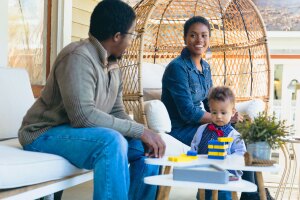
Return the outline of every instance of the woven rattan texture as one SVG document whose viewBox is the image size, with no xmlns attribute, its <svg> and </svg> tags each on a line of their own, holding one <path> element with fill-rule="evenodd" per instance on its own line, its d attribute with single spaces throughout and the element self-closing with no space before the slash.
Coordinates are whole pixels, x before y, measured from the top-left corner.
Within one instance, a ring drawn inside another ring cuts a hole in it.
<svg viewBox="0 0 300 200">
<path fill-rule="evenodd" d="M 143 105 L 143 95 L 141 83 L 141 63 L 146 62 L 151 63 L 164 64 L 168 63 L 174 58 L 178 56 L 184 46 L 183 35 L 183 24 L 189 18 L 196 15 L 200 15 L 205 17 L 210 21 L 212 33 L 210 40 L 210 48 L 212 52 L 212 57 L 207 60 L 211 66 L 214 85 L 223 85 L 230 86 L 234 91 L 238 101 L 243 101 L 258 98 L 262 99 L 267 103 L 269 99 L 270 71 L 269 57 L 266 36 L 266 31 L 261 17 L 255 5 L 249 0 L 142 0 L 134 7 L 137 14 L 137 23 L 136 30 L 139 34 L 138 38 L 134 40 L 132 45 L 127 51 L 120 62 L 124 80 L 124 101 L 126 105 L 126 109 L 134 111 L 138 116 L 138 121 L 145 123 Z"/>
</svg>

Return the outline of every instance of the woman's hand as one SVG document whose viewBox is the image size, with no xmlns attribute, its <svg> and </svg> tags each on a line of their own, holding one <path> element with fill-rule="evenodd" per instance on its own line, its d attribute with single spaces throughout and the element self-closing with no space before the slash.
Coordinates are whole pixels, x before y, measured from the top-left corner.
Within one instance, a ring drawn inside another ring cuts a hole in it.
<svg viewBox="0 0 300 200">
<path fill-rule="evenodd" d="M 241 122 L 243 121 L 243 117 L 240 113 L 236 112 L 234 115 L 234 117 L 233 115 L 230 121 L 230 122 L 234 124 L 234 123 Z"/>
</svg>

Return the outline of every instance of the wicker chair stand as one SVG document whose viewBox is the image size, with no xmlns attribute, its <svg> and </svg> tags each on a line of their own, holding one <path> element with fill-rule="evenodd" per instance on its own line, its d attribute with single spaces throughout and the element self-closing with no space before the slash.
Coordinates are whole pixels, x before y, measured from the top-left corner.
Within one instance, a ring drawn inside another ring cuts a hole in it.
<svg viewBox="0 0 300 200">
<path fill-rule="evenodd" d="M 164 64 L 168 63 L 174 58 L 178 56 L 184 46 L 183 35 L 183 24 L 189 18 L 196 15 L 200 15 L 205 17 L 210 21 L 212 33 L 210 40 L 210 49 L 212 54 L 206 56 L 211 67 L 214 85 L 225 85 L 231 87 L 235 93 L 238 101 L 244 101 L 256 98 L 262 99 L 267 104 L 270 94 L 270 65 L 265 26 L 257 9 L 251 0 L 141 0 L 134 8 L 137 15 L 137 23 L 136 30 L 139 36 L 133 41 L 132 46 L 128 49 L 120 63 L 124 81 L 123 100 L 128 111 L 133 111 L 136 120 L 146 125 L 143 104 L 143 88 L 141 84 L 141 68 L 143 62 L 151 63 Z"/>
</svg>

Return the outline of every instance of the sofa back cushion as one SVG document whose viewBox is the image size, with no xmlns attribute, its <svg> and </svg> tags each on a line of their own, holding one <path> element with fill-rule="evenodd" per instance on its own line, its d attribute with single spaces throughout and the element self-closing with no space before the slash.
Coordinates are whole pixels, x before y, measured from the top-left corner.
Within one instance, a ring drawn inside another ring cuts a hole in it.
<svg viewBox="0 0 300 200">
<path fill-rule="evenodd" d="M 0 95 L 1 93 L 0 102 L 0 139 L 4 139 L 8 138 L 17 137 L 18 131 L 21 125 L 22 120 L 25 114 L 32 104 L 33 104 L 34 100 L 33 92 L 32 91 L 28 74 L 25 69 L 21 69 L 9 68 L 0 67 Z"/>
</svg>

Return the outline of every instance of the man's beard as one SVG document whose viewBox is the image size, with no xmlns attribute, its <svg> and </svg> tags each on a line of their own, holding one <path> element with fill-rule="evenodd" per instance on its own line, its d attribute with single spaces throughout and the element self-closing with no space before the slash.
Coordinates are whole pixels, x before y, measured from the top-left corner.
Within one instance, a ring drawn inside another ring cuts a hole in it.
<svg viewBox="0 0 300 200">
<path fill-rule="evenodd" d="M 121 60 L 123 55 L 121 55 L 117 57 L 113 55 L 110 55 L 108 58 L 109 61 L 120 60 Z"/>
</svg>

